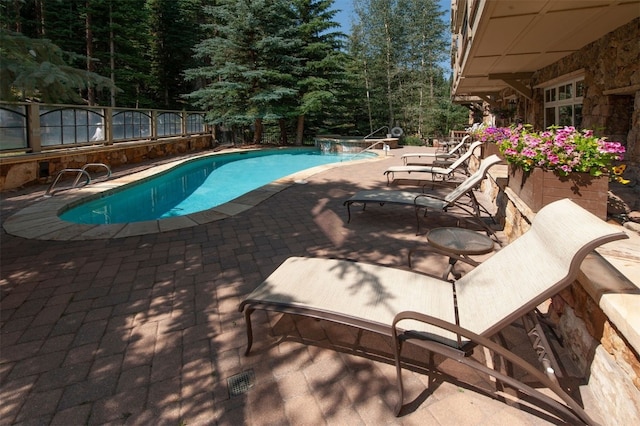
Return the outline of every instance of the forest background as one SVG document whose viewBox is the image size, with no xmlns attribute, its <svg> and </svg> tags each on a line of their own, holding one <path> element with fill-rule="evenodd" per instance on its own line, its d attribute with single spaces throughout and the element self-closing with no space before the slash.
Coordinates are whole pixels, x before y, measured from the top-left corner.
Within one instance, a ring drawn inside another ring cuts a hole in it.
<svg viewBox="0 0 640 426">
<path fill-rule="evenodd" d="M 386 134 L 393 126 L 404 129 L 404 143 L 419 143 L 467 126 L 468 110 L 450 102 L 450 78 L 441 64 L 448 59 L 450 43 L 447 17 L 436 0 L 353 0 L 353 21 L 350 34 L 341 33 L 333 0 L 0 0 L 0 99 L 138 108 L 205 110 L 208 123 L 240 135 L 244 141 L 258 143 L 264 140 L 265 132 L 275 134 L 279 144 L 300 144 L 311 141 L 316 134 L 365 135 L 378 130 Z"/>
</svg>

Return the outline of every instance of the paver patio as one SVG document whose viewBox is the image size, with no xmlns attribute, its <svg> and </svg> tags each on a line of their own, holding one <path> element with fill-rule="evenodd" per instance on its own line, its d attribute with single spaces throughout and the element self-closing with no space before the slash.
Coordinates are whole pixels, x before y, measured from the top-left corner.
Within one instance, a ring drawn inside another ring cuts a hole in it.
<svg viewBox="0 0 640 426">
<path fill-rule="evenodd" d="M 339 257 L 406 268 L 408 249 L 425 244 L 424 234 L 416 236 L 413 207 L 370 205 L 365 212 L 355 208 L 349 225 L 342 202 L 357 190 L 385 187 L 383 172 L 390 164 L 399 165 L 403 149 L 382 160 L 338 167 L 307 178 L 305 184 L 293 184 L 255 207 L 230 218 L 190 228 L 135 237 L 89 241 L 41 241 L 18 238 L 2 232 L 1 251 L 0 424 L 79 424 L 263 425 L 270 424 L 412 424 L 429 425 L 490 424 L 531 425 L 555 423 L 559 420 L 507 395 L 508 404 L 494 396 L 490 379 L 448 361 L 410 350 L 407 355 L 415 361 L 413 368 L 405 370 L 407 397 L 402 417 L 393 417 L 396 392 L 390 341 L 377 335 L 319 321 L 257 312 L 254 348 L 250 357 L 243 356 L 246 343 L 244 320 L 238 309 L 238 302 L 289 256 Z M 2 193 L 2 219 L 32 203 L 37 203 L 46 186 Z M 442 256 L 425 253 L 412 257 L 415 269 L 439 275 L 448 260 Z M 249 371 L 255 376 L 250 389 L 231 397 L 227 379 Z M 515 325 L 505 337 L 519 354 L 533 355 L 525 335 Z M 424 229 L 455 223 L 451 215 L 425 221 Z"/>
</svg>

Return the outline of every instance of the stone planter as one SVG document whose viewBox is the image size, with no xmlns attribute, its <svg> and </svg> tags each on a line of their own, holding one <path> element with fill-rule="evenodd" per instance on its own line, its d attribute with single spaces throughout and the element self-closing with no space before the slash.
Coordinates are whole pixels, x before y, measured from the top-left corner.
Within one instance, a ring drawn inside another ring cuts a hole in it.
<svg viewBox="0 0 640 426">
<path fill-rule="evenodd" d="M 568 198 L 605 221 L 607 213 L 608 187 L 609 179 L 606 175 L 595 177 L 587 173 L 572 173 L 567 177 L 560 176 L 552 171 L 535 168 L 529 172 L 524 172 L 520 169 L 509 165 L 509 181 L 508 185 L 533 212 L 537 212 L 544 206 L 559 199 Z"/>
</svg>

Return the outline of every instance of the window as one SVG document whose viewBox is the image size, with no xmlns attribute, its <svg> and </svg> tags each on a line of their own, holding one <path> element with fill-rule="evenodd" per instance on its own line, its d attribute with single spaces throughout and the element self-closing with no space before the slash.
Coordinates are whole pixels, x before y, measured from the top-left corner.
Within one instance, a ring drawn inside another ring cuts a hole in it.
<svg viewBox="0 0 640 426">
<path fill-rule="evenodd" d="M 199 133 L 204 132 L 205 128 L 204 123 L 204 114 L 198 113 L 187 113 L 186 132 L 189 133 Z"/>
<path fill-rule="evenodd" d="M 91 141 L 100 141 L 104 140 L 104 134 L 102 130 L 104 118 L 103 111 L 97 110 L 68 108 L 54 109 L 44 107 L 40 109 L 40 119 L 41 141 L 41 146 L 51 146 L 84 143 Z"/>
<path fill-rule="evenodd" d="M 112 119 L 113 137 L 114 140 L 150 138 L 151 134 L 151 115 L 150 111 L 146 111 L 114 110 Z"/>
<path fill-rule="evenodd" d="M 169 112 L 160 112 L 157 117 L 157 129 L 158 136 L 165 136 L 180 135 L 182 132 L 182 120 L 181 116 L 177 113 Z"/>
<path fill-rule="evenodd" d="M 585 91 L 584 78 L 580 77 L 570 81 L 566 81 L 544 89 L 544 109 L 545 127 L 556 125 L 561 126 L 574 126 L 579 129 L 582 124 L 582 104 Z"/>
<path fill-rule="evenodd" d="M 0 109 L 0 150 L 27 149 L 27 119 L 26 108 L 22 106 L 3 105 Z"/>
</svg>

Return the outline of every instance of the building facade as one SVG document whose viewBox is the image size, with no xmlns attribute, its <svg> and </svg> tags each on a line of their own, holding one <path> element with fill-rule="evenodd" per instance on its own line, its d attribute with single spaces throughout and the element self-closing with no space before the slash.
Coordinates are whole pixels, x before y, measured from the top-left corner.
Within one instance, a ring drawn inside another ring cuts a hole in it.
<svg viewBox="0 0 640 426">
<path fill-rule="evenodd" d="M 502 126 L 518 123 L 532 124 L 538 130 L 554 125 L 567 125 L 594 130 L 596 134 L 625 144 L 626 177 L 632 181 L 627 190 L 636 210 L 640 209 L 640 33 L 640 0 L 546 0 L 528 1 L 506 0 L 452 0 L 452 94 L 454 102 L 466 105 L 472 112 L 473 121 Z M 625 424 L 640 419 L 640 323 L 627 309 L 636 303 L 637 286 L 613 273 L 605 263 L 586 272 L 569 291 L 554 297 L 550 310 L 550 317 L 557 327 L 594 397 L 593 401 L 606 424 Z M 507 216 L 512 212 L 511 224 L 521 222 L 524 229 L 530 218 L 517 207 L 520 203 L 511 199 L 510 191 L 505 190 Z M 616 298 L 615 304 L 608 300 L 609 296 Z"/>
<path fill-rule="evenodd" d="M 468 106 L 475 113 L 476 121 L 484 120 L 496 125 L 506 125 L 516 122 L 530 123 L 539 129 L 554 125 L 571 125 L 595 130 L 598 134 L 623 143 L 627 149 L 626 161 L 636 169 L 640 162 L 640 0 L 615 1 L 585 0 L 564 1 L 552 0 L 529 2 L 505 0 L 452 0 L 452 57 L 453 79 L 452 93 L 454 101 Z"/>
</svg>

